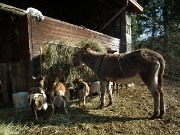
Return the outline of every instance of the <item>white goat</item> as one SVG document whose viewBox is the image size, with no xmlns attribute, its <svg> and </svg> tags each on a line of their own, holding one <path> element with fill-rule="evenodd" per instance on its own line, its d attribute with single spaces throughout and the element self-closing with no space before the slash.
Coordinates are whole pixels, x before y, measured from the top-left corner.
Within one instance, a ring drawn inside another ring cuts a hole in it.
<svg viewBox="0 0 180 135">
<path fill-rule="evenodd" d="M 44 111 L 47 110 L 48 106 L 46 101 L 47 99 L 47 97 L 45 93 L 44 86 L 44 77 L 40 76 L 38 77 L 34 77 L 34 76 L 32 77 L 35 83 L 35 86 L 31 88 L 31 90 L 29 92 L 28 101 L 31 107 L 32 112 L 34 115 L 36 120 L 38 119 L 37 115 L 37 111 L 42 110 Z"/>
</svg>

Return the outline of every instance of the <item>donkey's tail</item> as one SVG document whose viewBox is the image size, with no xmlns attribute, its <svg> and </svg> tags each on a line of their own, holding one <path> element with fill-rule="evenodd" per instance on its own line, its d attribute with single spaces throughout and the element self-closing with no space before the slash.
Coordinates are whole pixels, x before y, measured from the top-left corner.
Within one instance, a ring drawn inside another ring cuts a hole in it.
<svg viewBox="0 0 180 135">
<path fill-rule="evenodd" d="M 162 56 L 160 59 L 159 57 L 160 67 L 160 68 L 158 76 L 158 82 L 159 88 L 162 88 L 163 86 L 163 77 L 165 66 L 165 61 Z"/>
</svg>

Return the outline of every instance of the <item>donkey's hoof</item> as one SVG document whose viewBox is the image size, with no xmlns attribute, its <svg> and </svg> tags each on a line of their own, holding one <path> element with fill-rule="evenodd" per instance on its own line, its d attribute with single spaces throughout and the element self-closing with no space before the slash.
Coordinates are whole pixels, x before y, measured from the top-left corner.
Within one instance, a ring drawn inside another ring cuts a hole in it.
<svg viewBox="0 0 180 135">
<path fill-rule="evenodd" d="M 86 106 L 84 105 L 83 104 L 82 109 L 86 109 Z"/>
<path fill-rule="evenodd" d="M 102 105 L 99 105 L 98 109 L 103 109 L 104 107 L 104 105 L 100 104 Z"/>
<path fill-rule="evenodd" d="M 158 117 L 158 111 L 154 111 L 153 115 L 148 119 L 152 120 L 159 118 Z"/>
<path fill-rule="evenodd" d="M 158 117 L 160 119 L 162 119 L 164 114 L 166 113 L 164 111 L 160 111 L 160 113 Z"/>
<path fill-rule="evenodd" d="M 163 117 L 163 114 L 161 114 L 157 117 L 160 119 L 164 118 Z"/>
<path fill-rule="evenodd" d="M 107 107 L 112 105 L 112 102 L 108 102 L 110 103 L 107 105 Z"/>
<path fill-rule="evenodd" d="M 49 115 L 54 116 L 54 112 L 50 112 L 52 113 Z"/>
<path fill-rule="evenodd" d="M 149 120 L 153 120 L 158 118 L 158 116 L 156 115 L 152 115 L 149 119 Z"/>
</svg>

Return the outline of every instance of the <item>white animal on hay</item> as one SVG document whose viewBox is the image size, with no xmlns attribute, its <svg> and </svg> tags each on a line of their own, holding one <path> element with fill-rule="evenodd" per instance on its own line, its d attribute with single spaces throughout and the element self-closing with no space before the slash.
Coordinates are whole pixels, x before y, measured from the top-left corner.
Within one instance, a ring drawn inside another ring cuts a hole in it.
<svg viewBox="0 0 180 135">
<path fill-rule="evenodd" d="M 41 21 L 45 19 L 43 18 L 45 18 L 41 12 L 42 11 L 40 11 L 37 9 L 30 7 L 29 8 L 28 7 L 26 11 L 24 11 L 24 12 L 31 15 L 35 17 L 36 21 L 40 22 Z"/>
<path fill-rule="evenodd" d="M 93 82 L 90 86 L 90 91 L 89 95 L 92 96 L 95 94 L 100 95 L 101 91 L 100 90 L 100 82 L 98 81 Z"/>
</svg>

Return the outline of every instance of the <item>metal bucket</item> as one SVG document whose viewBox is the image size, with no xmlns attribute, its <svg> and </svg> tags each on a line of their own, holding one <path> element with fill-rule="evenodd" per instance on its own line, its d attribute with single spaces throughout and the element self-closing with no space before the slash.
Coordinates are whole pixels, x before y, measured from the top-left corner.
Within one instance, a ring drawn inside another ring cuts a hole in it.
<svg viewBox="0 0 180 135">
<path fill-rule="evenodd" d="M 22 109 L 28 107 L 28 103 L 27 100 L 28 96 L 28 92 L 20 92 L 12 94 L 13 101 L 14 105 L 14 108 L 18 109 Z"/>
</svg>

